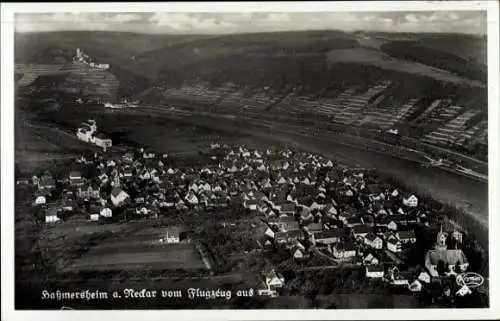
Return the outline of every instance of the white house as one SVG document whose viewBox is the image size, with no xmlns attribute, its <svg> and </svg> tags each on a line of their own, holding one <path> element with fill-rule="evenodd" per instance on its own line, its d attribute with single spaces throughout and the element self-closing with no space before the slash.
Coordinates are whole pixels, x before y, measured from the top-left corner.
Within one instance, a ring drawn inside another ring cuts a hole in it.
<svg viewBox="0 0 500 321">
<path fill-rule="evenodd" d="M 145 207 L 139 207 L 141 208 L 136 208 L 135 212 L 136 212 L 137 215 L 147 215 L 151 212 Z"/>
<path fill-rule="evenodd" d="M 331 167 L 329 168 L 333 167 L 333 164 L 331 160 L 329 160 L 322 166 L 327 167 Z"/>
<path fill-rule="evenodd" d="M 408 230 L 406 231 L 400 231 L 396 233 L 396 237 L 403 243 L 405 244 L 408 243 L 415 243 L 417 239 L 415 234 L 414 230 Z"/>
<path fill-rule="evenodd" d="M 192 192 L 190 192 L 186 195 L 185 199 L 189 204 L 194 205 L 198 205 L 199 203 L 198 197 Z"/>
<path fill-rule="evenodd" d="M 373 233 L 368 233 L 364 238 L 364 243 L 371 247 L 375 249 L 382 249 L 383 247 L 383 240 L 379 237 Z"/>
<path fill-rule="evenodd" d="M 98 69 L 106 70 L 110 68 L 110 64 L 95 64 L 94 67 Z"/>
<path fill-rule="evenodd" d="M 165 237 L 163 240 L 168 243 L 179 243 L 180 241 L 180 230 L 176 228 L 169 228 L 166 232 Z"/>
<path fill-rule="evenodd" d="M 312 238 L 314 243 L 329 244 L 337 243 L 340 242 L 342 237 L 346 235 L 343 229 L 331 229 L 329 230 L 325 230 L 315 233 L 313 233 Z"/>
<path fill-rule="evenodd" d="M 343 192 L 344 196 L 351 197 L 354 195 L 353 191 L 351 189 L 347 189 L 344 193 Z"/>
<path fill-rule="evenodd" d="M 456 293 L 457 296 L 464 296 L 472 293 L 472 292 L 468 286 L 464 284 Z"/>
<path fill-rule="evenodd" d="M 126 192 L 119 188 L 115 187 L 111 192 L 111 200 L 113 204 L 113 205 L 117 207 L 122 205 L 129 197 L 129 196 Z"/>
<path fill-rule="evenodd" d="M 367 266 L 370 265 L 378 265 L 380 260 L 371 253 L 368 253 L 363 259 L 363 264 Z"/>
<path fill-rule="evenodd" d="M 249 200 L 245 200 L 244 203 L 244 207 L 252 211 L 256 211 L 259 203 L 256 199 L 251 199 Z"/>
<path fill-rule="evenodd" d="M 46 204 L 46 198 L 43 196 L 38 196 L 35 200 L 34 204 L 37 205 L 42 205 Z"/>
<path fill-rule="evenodd" d="M 60 220 L 57 215 L 57 211 L 54 209 L 47 209 L 45 213 L 45 222 L 48 223 L 52 223 L 56 222 Z"/>
<path fill-rule="evenodd" d="M 383 278 L 384 276 L 384 269 L 383 265 L 369 265 L 371 266 L 366 266 L 366 277 L 369 278 Z"/>
<path fill-rule="evenodd" d="M 395 237 L 389 237 L 386 242 L 387 244 L 387 249 L 395 253 L 401 252 L 402 248 L 400 247 L 402 246 L 400 241 Z"/>
<path fill-rule="evenodd" d="M 71 171 L 69 175 L 69 181 L 71 186 L 76 186 L 83 185 L 84 182 L 81 173 L 78 171 Z"/>
<path fill-rule="evenodd" d="M 418 279 L 419 280 L 422 282 L 429 284 L 431 282 L 431 278 L 429 274 L 426 272 L 424 271 L 419 274 Z"/>
<path fill-rule="evenodd" d="M 452 234 L 452 238 L 455 239 L 457 243 L 462 243 L 463 237 L 462 233 L 458 231 L 455 230 Z"/>
<path fill-rule="evenodd" d="M 403 204 L 408 207 L 417 207 L 418 205 L 418 198 L 414 195 L 413 194 L 408 197 L 403 197 Z"/>
<path fill-rule="evenodd" d="M 112 217 L 112 210 L 109 208 L 103 208 L 102 210 L 101 208 L 100 215 L 103 217 L 109 218 Z"/>
<path fill-rule="evenodd" d="M 265 235 L 271 238 L 274 238 L 275 233 L 274 232 L 271 228 L 267 228 L 265 232 L 264 231 L 264 235 Z"/>
<path fill-rule="evenodd" d="M 143 158 L 146 159 L 152 159 L 156 157 L 156 154 L 151 152 L 143 152 Z"/>
<path fill-rule="evenodd" d="M 280 178 L 277 183 L 280 184 L 286 184 L 287 182 L 287 181 L 284 177 L 280 177 Z"/>
<path fill-rule="evenodd" d="M 352 258 L 356 256 L 356 249 L 354 245 L 350 245 L 345 247 L 344 248 L 336 246 L 333 246 L 333 256 L 339 259 L 348 259 Z"/>
<path fill-rule="evenodd" d="M 338 213 L 336 209 L 332 204 L 328 204 L 325 209 L 326 213 L 330 215 L 337 215 L 337 213 Z"/>
<path fill-rule="evenodd" d="M 300 259 L 304 258 L 304 254 L 302 249 L 298 248 L 295 248 L 295 251 L 293 251 L 293 255 L 294 259 Z"/>
<path fill-rule="evenodd" d="M 420 292 L 422 289 L 422 284 L 418 281 L 420 280 L 415 280 L 415 281 L 408 285 L 408 289 L 413 292 Z"/>
<path fill-rule="evenodd" d="M 410 282 L 409 281 L 411 277 L 409 273 L 404 272 L 400 272 L 398 268 L 394 266 L 389 273 L 389 278 L 391 282 L 391 284 L 396 285 L 398 285 L 409 286 Z"/>
<path fill-rule="evenodd" d="M 273 268 L 270 272 L 265 275 L 265 279 L 266 285 L 267 286 L 269 290 L 275 290 L 283 287 L 285 283 L 285 281 L 284 277 L 280 274 L 276 273 L 274 269 Z"/>
<path fill-rule="evenodd" d="M 76 133 L 77 138 L 87 143 L 91 141 L 92 133 L 89 131 L 84 130 L 86 129 L 80 128 L 77 131 L 77 135 Z"/>
<path fill-rule="evenodd" d="M 196 183 L 194 183 L 189 186 L 189 190 L 191 190 L 195 193 L 199 192 L 198 191 L 198 187 Z"/>
<path fill-rule="evenodd" d="M 398 224 L 394 221 L 392 220 L 388 223 L 387 228 L 394 231 L 396 231 L 398 228 Z"/>
<path fill-rule="evenodd" d="M 94 144 L 104 149 L 105 151 L 112 146 L 112 140 L 101 133 L 98 133 L 93 136 L 93 140 Z"/>
<path fill-rule="evenodd" d="M 97 130 L 97 125 L 95 120 L 91 119 L 90 119 L 85 123 L 83 123 L 89 126 L 91 131 L 94 132 L 98 131 Z"/>
</svg>

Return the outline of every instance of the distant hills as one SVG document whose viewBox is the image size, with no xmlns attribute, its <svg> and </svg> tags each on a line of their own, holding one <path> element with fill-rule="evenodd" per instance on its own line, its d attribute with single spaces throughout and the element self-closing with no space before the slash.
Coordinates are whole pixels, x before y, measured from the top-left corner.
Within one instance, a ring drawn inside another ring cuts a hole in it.
<svg viewBox="0 0 500 321">
<path fill-rule="evenodd" d="M 73 31 L 69 32 L 19 33 L 15 35 L 15 63 L 37 63 L 42 64 L 70 62 L 75 49 L 79 47 L 96 58 L 119 68 L 142 76 L 152 82 L 184 83 L 201 80 L 209 83 L 221 77 L 231 78 L 229 66 L 234 69 L 235 65 L 257 65 L 261 68 L 270 70 L 269 74 L 260 76 L 262 83 L 281 76 L 288 77 L 284 74 L 276 75 L 271 65 L 278 64 L 286 64 L 288 74 L 300 74 L 304 70 L 290 64 L 296 61 L 301 66 L 309 60 L 313 63 L 321 63 L 325 74 L 332 64 L 343 63 L 339 60 L 329 61 L 326 56 L 334 57 L 336 50 L 346 49 L 367 48 L 371 49 L 375 56 L 382 54 L 432 67 L 441 69 L 467 79 L 486 82 L 486 38 L 466 35 L 454 35 L 367 33 L 349 33 L 338 31 L 315 31 L 239 34 L 218 36 L 176 35 L 151 35 L 114 32 Z M 203 67 L 196 72 L 192 71 L 194 66 Z M 213 69 L 217 69 L 216 73 L 206 74 Z M 372 45 L 376 41 L 380 48 Z M 133 75 L 123 75 L 124 79 Z M 222 68 L 227 64 L 228 68 Z"/>
<path fill-rule="evenodd" d="M 219 36 L 187 35 L 150 35 L 129 33 L 84 31 L 31 33 L 19 33 L 15 35 L 15 61 L 19 64 L 70 64 L 77 46 L 100 62 L 112 64 L 110 71 L 120 83 L 116 96 L 138 98 L 156 88 L 204 87 L 215 88 L 230 84 L 233 88 L 243 90 L 249 94 L 265 91 L 270 95 L 287 95 L 291 93 L 319 97 L 333 97 L 350 86 L 369 88 L 386 79 L 396 83 L 394 94 L 404 97 L 427 92 L 431 96 L 453 95 L 457 103 L 468 102 L 479 106 L 486 102 L 483 96 L 487 80 L 486 53 L 486 37 L 451 34 L 410 34 L 406 33 L 358 32 L 331 31 L 309 31 L 223 35 Z"/>
<path fill-rule="evenodd" d="M 154 104 L 165 103 L 173 97 L 214 106 L 222 105 L 248 113 L 251 108 L 263 109 L 256 114 L 292 114 L 302 117 L 311 117 L 322 110 L 332 124 L 378 129 L 385 129 L 395 126 L 415 137 L 421 137 L 425 141 L 472 151 L 480 144 L 483 151 L 487 144 L 487 94 L 486 37 L 454 34 L 428 34 L 348 32 L 325 30 L 207 36 L 191 35 L 142 35 L 130 33 L 100 32 L 58 32 L 27 34 L 17 34 L 15 41 L 15 61 L 19 64 L 71 64 L 71 57 L 78 46 L 99 62 L 111 64 L 103 89 L 94 90 L 93 94 L 105 93 L 108 87 L 116 91 L 112 96 L 137 99 Z M 66 79 L 58 86 L 59 90 L 71 87 L 73 91 L 78 85 L 78 78 L 88 88 L 99 77 L 94 73 L 90 76 L 80 72 L 76 78 L 70 66 Z M 390 83 L 380 91 L 376 89 L 383 83 Z"/>
</svg>

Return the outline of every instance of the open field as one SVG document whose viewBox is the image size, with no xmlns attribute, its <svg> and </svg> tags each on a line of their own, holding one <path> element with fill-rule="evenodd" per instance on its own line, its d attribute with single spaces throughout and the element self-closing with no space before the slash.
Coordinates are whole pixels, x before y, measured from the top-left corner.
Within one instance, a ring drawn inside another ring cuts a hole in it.
<svg viewBox="0 0 500 321">
<path fill-rule="evenodd" d="M 89 270 L 94 271 L 98 270 L 103 271 L 117 270 L 156 269 L 166 270 L 171 269 L 203 269 L 205 266 L 194 244 L 190 243 L 171 244 L 161 243 L 160 240 L 166 228 L 149 228 L 145 230 L 140 230 L 130 235 L 116 237 L 105 241 L 92 248 L 81 257 L 74 261 L 65 271 L 72 271 L 76 270 L 81 271 Z"/>
<path fill-rule="evenodd" d="M 79 106 L 68 106 L 57 112 L 44 113 L 43 117 L 48 123 L 52 123 L 59 127 L 64 128 L 66 133 L 75 129 L 84 121 L 90 118 L 95 119 L 98 125 L 98 130 L 108 135 L 113 141 L 113 145 L 125 144 L 135 146 L 140 146 L 153 149 L 159 153 L 185 154 L 196 153 L 207 148 L 210 143 L 217 141 L 230 144 L 235 143 L 248 143 L 253 140 L 247 135 L 237 134 L 235 130 L 225 130 L 221 127 L 215 128 L 201 124 L 196 124 L 180 119 L 173 119 L 164 117 L 160 114 L 135 113 L 135 109 L 119 111 L 115 110 L 104 110 L 100 108 L 83 108 Z M 92 145 L 85 144 L 87 148 L 92 149 Z"/>
<path fill-rule="evenodd" d="M 22 107 L 16 105 L 15 112 L 15 160 L 22 172 L 33 172 L 45 165 L 74 158 L 78 153 L 95 150 L 97 147 L 85 143 L 77 139 L 73 132 L 62 130 L 52 125 L 33 120 L 33 115 Z"/>
</svg>

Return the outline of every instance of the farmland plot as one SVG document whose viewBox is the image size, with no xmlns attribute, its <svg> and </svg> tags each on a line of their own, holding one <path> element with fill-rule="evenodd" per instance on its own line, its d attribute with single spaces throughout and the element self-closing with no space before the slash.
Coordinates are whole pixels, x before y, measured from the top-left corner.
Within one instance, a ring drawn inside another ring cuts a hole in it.
<svg viewBox="0 0 500 321">
<path fill-rule="evenodd" d="M 122 270 L 151 269 L 167 270 L 172 269 L 204 269 L 206 268 L 195 245 L 190 243 L 167 244 L 160 242 L 160 236 L 162 229 L 149 229 L 124 238 L 115 238 L 102 243 L 94 247 L 87 253 L 73 262 L 67 269 L 73 271 L 84 271 L 88 270 L 95 271 Z"/>
</svg>

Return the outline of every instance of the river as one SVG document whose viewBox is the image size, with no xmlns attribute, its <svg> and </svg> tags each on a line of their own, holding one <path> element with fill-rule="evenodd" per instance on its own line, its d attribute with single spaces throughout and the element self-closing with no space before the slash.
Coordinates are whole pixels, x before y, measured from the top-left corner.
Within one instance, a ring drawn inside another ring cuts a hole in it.
<svg viewBox="0 0 500 321">
<path fill-rule="evenodd" d="M 186 113 L 183 117 L 195 123 L 211 126 L 215 129 L 234 130 L 266 140 L 286 143 L 313 152 L 318 153 L 347 165 L 378 169 L 380 173 L 390 176 L 411 186 L 416 194 L 426 194 L 443 203 L 452 205 L 465 211 L 474 217 L 484 226 L 488 226 L 488 184 L 468 177 L 459 175 L 434 167 L 425 168 L 421 164 L 414 161 L 402 159 L 386 153 L 382 153 L 365 150 L 354 144 L 347 144 L 341 140 L 327 139 L 319 137 L 308 137 L 301 134 L 296 134 L 280 129 L 278 124 L 271 130 L 257 124 L 230 119 L 226 117 L 218 117 L 205 114 L 201 117 L 194 114 Z M 159 112 L 155 107 L 154 111 Z"/>
</svg>

